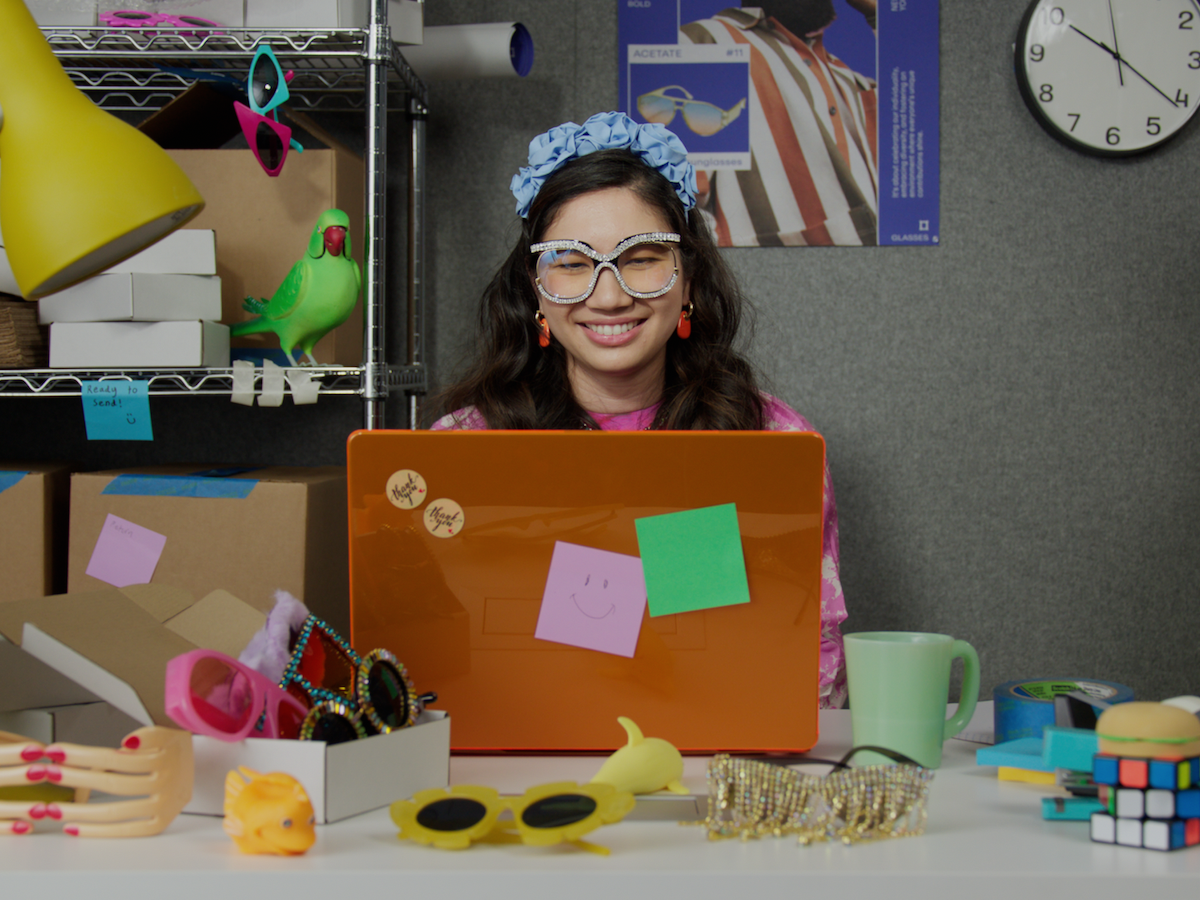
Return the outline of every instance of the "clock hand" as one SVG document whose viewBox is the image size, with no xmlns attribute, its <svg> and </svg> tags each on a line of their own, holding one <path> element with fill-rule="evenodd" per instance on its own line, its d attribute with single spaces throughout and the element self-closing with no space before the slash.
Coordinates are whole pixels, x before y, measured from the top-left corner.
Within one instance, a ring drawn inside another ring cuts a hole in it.
<svg viewBox="0 0 1200 900">
<path fill-rule="evenodd" d="M 1114 45 L 1114 50 L 1117 60 L 1118 73 L 1120 85 L 1124 86 L 1123 74 L 1121 66 L 1119 44 L 1116 32 L 1115 23 L 1111 0 L 1108 0 L 1108 4 L 1110 16 L 1110 22 Z"/>
<path fill-rule="evenodd" d="M 1101 41 L 1096 40 L 1079 29 L 1075 25 L 1069 24 L 1071 29 L 1089 41 L 1095 44 L 1107 52 L 1121 65 L 1127 66 L 1130 70 L 1171 104 L 1177 107 L 1178 103 L 1166 94 L 1116 52 Z"/>
</svg>

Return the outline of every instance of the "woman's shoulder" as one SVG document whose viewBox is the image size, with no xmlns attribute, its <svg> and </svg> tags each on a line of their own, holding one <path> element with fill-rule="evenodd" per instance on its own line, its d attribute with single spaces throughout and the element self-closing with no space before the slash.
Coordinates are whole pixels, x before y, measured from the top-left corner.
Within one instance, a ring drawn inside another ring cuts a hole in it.
<svg viewBox="0 0 1200 900">
<path fill-rule="evenodd" d="M 479 411 L 473 406 L 468 406 L 450 413 L 440 418 L 430 426 L 430 431 L 453 430 L 488 430 L 487 422 Z"/>
<path fill-rule="evenodd" d="M 764 430 L 781 431 L 802 431 L 815 432 L 816 430 L 807 419 L 781 400 L 763 391 L 761 395 L 764 402 L 763 412 Z"/>
</svg>

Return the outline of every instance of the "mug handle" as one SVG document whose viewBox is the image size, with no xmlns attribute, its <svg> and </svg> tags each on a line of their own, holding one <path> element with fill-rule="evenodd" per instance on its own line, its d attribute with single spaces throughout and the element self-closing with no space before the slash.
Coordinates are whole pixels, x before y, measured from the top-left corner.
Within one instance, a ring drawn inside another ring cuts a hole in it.
<svg viewBox="0 0 1200 900">
<path fill-rule="evenodd" d="M 949 739 L 963 730 L 973 716 L 977 703 L 980 684 L 980 665 L 976 650 L 964 640 L 954 640 L 951 659 L 962 658 L 964 666 L 964 671 L 960 703 L 955 715 L 945 722 L 943 739 Z"/>
</svg>

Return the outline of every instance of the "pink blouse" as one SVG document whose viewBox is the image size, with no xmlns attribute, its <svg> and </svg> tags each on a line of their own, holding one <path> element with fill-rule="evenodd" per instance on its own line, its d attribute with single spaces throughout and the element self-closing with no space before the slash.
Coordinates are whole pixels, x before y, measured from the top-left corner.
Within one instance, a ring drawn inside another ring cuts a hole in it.
<svg viewBox="0 0 1200 900">
<path fill-rule="evenodd" d="M 821 642 L 819 668 L 820 706 L 826 708 L 844 706 L 847 694 L 844 651 L 840 626 L 847 616 L 840 578 L 838 528 L 836 505 L 829 468 L 827 462 L 825 467 L 821 611 Z M 817 431 L 806 419 L 777 398 L 764 394 L 766 430 L 785 431 Z M 589 412 L 601 429 L 608 431 L 633 431 L 645 429 L 653 420 L 658 409 L 657 405 L 627 413 L 611 415 Z M 431 426 L 431 430 L 482 430 L 488 428 L 485 419 L 473 406 L 445 415 Z"/>
</svg>

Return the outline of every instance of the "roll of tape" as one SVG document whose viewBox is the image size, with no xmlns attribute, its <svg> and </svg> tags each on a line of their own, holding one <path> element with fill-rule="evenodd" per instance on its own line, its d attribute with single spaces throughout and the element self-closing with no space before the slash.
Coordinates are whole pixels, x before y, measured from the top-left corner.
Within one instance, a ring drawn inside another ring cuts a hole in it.
<svg viewBox="0 0 1200 900">
<path fill-rule="evenodd" d="M 1042 678 L 1007 682 L 994 689 L 994 739 L 997 744 L 1026 737 L 1041 737 L 1045 726 L 1055 724 L 1055 697 L 1075 692 L 1080 692 L 1108 704 L 1125 702 L 1133 699 L 1133 691 L 1125 685 L 1094 679 L 1068 678 Z"/>
</svg>

